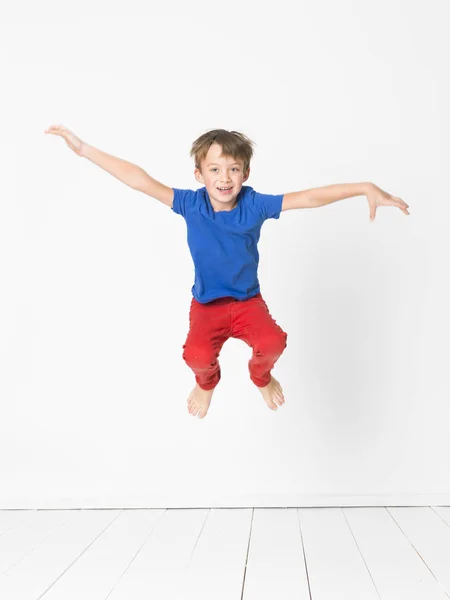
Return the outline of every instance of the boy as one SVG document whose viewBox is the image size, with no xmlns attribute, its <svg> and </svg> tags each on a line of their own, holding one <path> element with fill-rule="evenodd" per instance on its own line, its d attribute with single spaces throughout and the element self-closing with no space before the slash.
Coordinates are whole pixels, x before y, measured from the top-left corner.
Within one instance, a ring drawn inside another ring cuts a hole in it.
<svg viewBox="0 0 450 600">
<path fill-rule="evenodd" d="M 366 195 L 370 208 L 370 219 L 374 221 L 377 205 L 395 205 L 406 214 L 408 206 L 404 201 L 385 192 L 372 183 L 341 184 L 276 195 L 256 193 L 252 187 L 243 185 L 249 176 L 253 142 L 242 133 L 220 129 L 207 131 L 193 143 L 190 154 L 195 158 L 195 178 L 203 186 L 195 191 L 169 187 L 154 179 L 138 166 L 103 152 L 83 142 L 62 125 L 54 125 L 44 132 L 62 136 L 76 154 L 87 158 L 129 186 L 159 200 L 186 219 L 188 242 L 195 268 L 195 280 L 189 316 L 189 332 L 183 348 L 183 358 L 195 374 L 196 384 L 187 401 L 189 413 L 203 419 L 208 412 L 213 392 L 221 377 L 218 356 L 225 341 L 231 337 L 243 340 L 254 350 L 248 365 L 251 380 L 258 388 L 270 409 L 275 410 L 284 403 L 283 388 L 270 372 L 287 345 L 287 335 L 271 316 L 261 294 L 257 274 L 259 258 L 257 247 L 262 223 L 269 218 L 278 219 L 282 211 L 297 208 L 310 208 L 322 206 L 341 199 L 361 195 Z"/>
</svg>

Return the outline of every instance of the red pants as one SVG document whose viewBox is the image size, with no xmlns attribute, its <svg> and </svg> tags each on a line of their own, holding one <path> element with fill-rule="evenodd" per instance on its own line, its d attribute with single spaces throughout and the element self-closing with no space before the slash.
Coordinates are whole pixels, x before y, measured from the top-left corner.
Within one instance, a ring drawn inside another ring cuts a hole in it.
<svg viewBox="0 0 450 600">
<path fill-rule="evenodd" d="M 243 340 L 254 350 L 248 365 L 251 381 L 260 388 L 268 385 L 271 379 L 270 372 L 287 345 L 287 335 L 270 315 L 267 306 L 260 293 L 256 295 L 248 300 L 241 301 L 231 297 L 223 297 L 204 304 L 198 302 L 192 298 L 189 316 L 190 329 L 183 347 L 183 358 L 194 373 L 197 384 L 203 389 L 210 390 L 218 384 L 221 374 L 218 356 L 225 341 L 231 337 Z"/>
</svg>

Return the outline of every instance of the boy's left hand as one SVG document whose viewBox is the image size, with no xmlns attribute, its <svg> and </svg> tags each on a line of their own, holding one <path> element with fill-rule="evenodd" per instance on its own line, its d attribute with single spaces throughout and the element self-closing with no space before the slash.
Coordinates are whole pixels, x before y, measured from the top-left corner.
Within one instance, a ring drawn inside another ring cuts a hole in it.
<svg viewBox="0 0 450 600">
<path fill-rule="evenodd" d="M 370 219 L 372 222 L 375 218 L 377 206 L 387 206 L 391 205 L 397 207 L 407 215 L 411 214 L 408 211 L 409 206 L 400 198 L 391 195 L 372 183 L 368 186 L 365 196 L 366 194 L 370 209 Z"/>
</svg>

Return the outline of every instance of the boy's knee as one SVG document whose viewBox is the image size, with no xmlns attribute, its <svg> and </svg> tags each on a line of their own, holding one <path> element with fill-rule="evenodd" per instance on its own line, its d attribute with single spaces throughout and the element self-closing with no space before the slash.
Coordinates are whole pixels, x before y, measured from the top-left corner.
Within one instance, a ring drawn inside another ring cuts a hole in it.
<svg viewBox="0 0 450 600">
<path fill-rule="evenodd" d="M 257 349 L 263 354 L 281 355 L 287 345 L 287 334 L 283 330 L 278 332 L 272 333 L 262 338 L 258 344 Z"/>
<path fill-rule="evenodd" d="M 183 358 L 186 363 L 191 366 L 198 367 L 205 367 L 210 365 L 214 363 L 216 359 L 216 356 L 212 348 L 208 348 L 207 346 L 195 345 L 186 345 L 186 343 L 183 347 Z"/>
<path fill-rule="evenodd" d="M 288 334 L 283 331 L 277 336 L 276 341 L 274 345 L 280 356 L 282 352 L 283 352 L 287 345 L 287 335 Z"/>
</svg>

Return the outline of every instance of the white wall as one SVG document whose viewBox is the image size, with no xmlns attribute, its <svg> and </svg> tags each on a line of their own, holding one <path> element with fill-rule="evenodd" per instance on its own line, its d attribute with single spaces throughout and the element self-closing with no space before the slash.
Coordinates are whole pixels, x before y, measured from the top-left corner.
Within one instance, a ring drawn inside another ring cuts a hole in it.
<svg viewBox="0 0 450 600">
<path fill-rule="evenodd" d="M 353 1 L 219 3 L 171 2 L 38 3 L 9 8 L 0 25 L 0 59 L 3 85 L 1 118 L 0 317 L 0 507 L 120 507 L 280 506 L 450 503 L 449 367 L 448 202 L 449 117 L 448 50 L 445 2 Z M 258 144 L 247 184 L 264 193 L 281 193 L 336 183 L 371 181 L 410 204 L 410 217 L 392 207 L 379 208 L 372 224 L 364 195 L 315 209 L 289 211 L 264 224 L 260 243 L 260 285 L 273 316 L 288 334 L 288 346 L 273 371 L 285 391 L 286 404 L 275 413 L 269 410 L 248 375 L 249 346 L 230 338 L 221 352 L 222 377 L 205 420 L 190 416 L 186 402 L 195 378 L 182 359 L 194 271 L 186 240 L 185 220 L 157 201 L 133 190 L 87 160 L 77 157 L 60 138 L 43 134 L 46 127 L 61 122 L 90 144 L 135 163 L 168 186 L 197 189 L 189 147 L 206 129 L 240 129 Z"/>
</svg>

